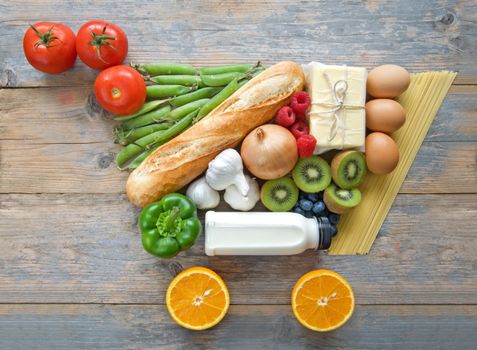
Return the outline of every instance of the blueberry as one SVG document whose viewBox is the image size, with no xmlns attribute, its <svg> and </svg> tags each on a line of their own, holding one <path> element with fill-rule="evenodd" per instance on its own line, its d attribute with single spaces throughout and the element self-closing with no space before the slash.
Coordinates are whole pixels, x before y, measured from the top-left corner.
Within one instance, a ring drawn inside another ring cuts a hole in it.
<svg viewBox="0 0 477 350">
<path fill-rule="evenodd" d="M 313 203 L 311 201 L 304 199 L 303 199 L 299 201 L 299 205 L 304 211 L 308 211 L 312 210 L 313 206 Z"/>
<path fill-rule="evenodd" d="M 300 192 L 299 196 L 299 200 L 302 200 L 307 199 L 307 194 L 304 192 Z"/>
<path fill-rule="evenodd" d="M 331 224 L 336 225 L 338 224 L 340 219 L 340 215 L 334 213 L 330 213 L 328 217 L 329 220 Z"/>
<path fill-rule="evenodd" d="M 311 211 L 306 211 L 304 214 L 305 217 L 308 218 L 313 218 L 314 216 L 313 212 Z"/>
<path fill-rule="evenodd" d="M 307 199 L 313 202 L 317 202 L 319 199 L 319 198 L 318 194 L 314 193 L 307 193 L 306 195 Z"/>
<path fill-rule="evenodd" d="M 331 228 L 332 236 L 335 236 L 337 234 L 337 230 L 336 226 L 332 225 L 331 224 Z"/>
<path fill-rule="evenodd" d="M 318 215 L 319 214 L 323 213 L 325 209 L 325 204 L 321 201 L 319 201 L 314 204 L 312 209 L 314 213 Z"/>
<path fill-rule="evenodd" d="M 292 211 L 299 214 L 304 215 L 305 215 L 305 211 L 301 208 L 298 206 L 297 206 L 293 208 Z"/>
</svg>

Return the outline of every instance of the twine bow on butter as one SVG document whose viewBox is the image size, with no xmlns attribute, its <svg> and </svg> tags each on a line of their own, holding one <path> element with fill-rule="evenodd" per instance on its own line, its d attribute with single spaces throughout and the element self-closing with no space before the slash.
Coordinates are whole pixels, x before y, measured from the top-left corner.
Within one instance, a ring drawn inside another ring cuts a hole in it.
<svg viewBox="0 0 477 350">
<path fill-rule="evenodd" d="M 328 137 L 328 141 L 334 140 L 340 128 L 340 121 L 343 124 L 341 128 L 342 132 L 344 133 L 346 129 L 346 119 L 345 114 L 347 109 L 362 109 L 365 107 L 360 105 L 345 104 L 345 100 L 348 89 L 347 74 L 347 69 L 345 69 L 345 79 L 337 80 L 333 85 L 329 76 L 326 72 L 322 73 L 328 84 L 333 101 L 332 103 L 320 102 L 314 103 L 315 105 L 319 105 L 327 108 L 327 110 L 318 112 L 319 114 L 330 113 L 333 119 Z M 345 139 L 343 135 L 342 140 L 343 148 Z M 340 114 L 344 114 L 342 120 Z"/>
</svg>

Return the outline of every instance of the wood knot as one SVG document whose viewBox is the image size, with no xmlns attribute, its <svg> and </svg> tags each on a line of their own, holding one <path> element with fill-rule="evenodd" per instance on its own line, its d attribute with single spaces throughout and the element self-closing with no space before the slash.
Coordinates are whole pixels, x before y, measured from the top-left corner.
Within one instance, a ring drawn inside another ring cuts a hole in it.
<svg viewBox="0 0 477 350">
<path fill-rule="evenodd" d="M 99 168 L 104 169 L 108 168 L 113 161 L 114 160 L 114 156 L 112 153 L 108 153 L 110 154 L 102 155 L 98 160 L 98 164 Z"/>
<path fill-rule="evenodd" d="M 442 24 L 447 25 L 448 25 L 452 24 L 455 20 L 455 15 L 452 13 L 449 12 L 441 16 L 439 20 Z"/>
<path fill-rule="evenodd" d="M 17 76 L 15 72 L 10 68 L 6 67 L 2 67 L 1 69 L 0 82 L 2 87 L 16 87 L 17 85 Z"/>
<path fill-rule="evenodd" d="M 108 118 L 109 120 L 110 114 L 106 111 L 104 110 L 98 102 L 96 98 L 94 93 L 90 93 L 87 99 L 85 108 L 88 115 L 92 117 L 97 117 Z"/>
</svg>

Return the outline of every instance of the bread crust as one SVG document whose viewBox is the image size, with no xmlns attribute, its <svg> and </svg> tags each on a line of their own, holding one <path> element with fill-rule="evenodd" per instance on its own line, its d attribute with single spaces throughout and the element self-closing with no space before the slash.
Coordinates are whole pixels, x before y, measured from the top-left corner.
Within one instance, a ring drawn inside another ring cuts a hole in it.
<svg viewBox="0 0 477 350">
<path fill-rule="evenodd" d="M 178 136 L 158 148 L 145 159 L 140 166 L 131 173 L 126 184 L 126 189 L 129 200 L 139 208 L 159 199 L 166 194 L 179 190 L 205 171 L 210 161 L 223 149 L 236 147 L 248 133 L 258 126 L 264 124 L 270 120 L 282 106 L 288 104 L 291 97 L 295 92 L 302 90 L 304 83 L 304 73 L 300 66 L 293 62 L 285 61 L 274 65 L 247 83 L 200 121 Z"/>
</svg>

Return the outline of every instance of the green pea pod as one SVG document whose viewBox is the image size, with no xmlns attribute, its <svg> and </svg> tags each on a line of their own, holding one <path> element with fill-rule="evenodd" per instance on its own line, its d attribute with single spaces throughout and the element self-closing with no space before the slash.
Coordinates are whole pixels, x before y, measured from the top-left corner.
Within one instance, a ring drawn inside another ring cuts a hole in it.
<svg viewBox="0 0 477 350">
<path fill-rule="evenodd" d="M 121 123 L 122 128 L 127 130 L 155 123 L 159 121 L 171 111 L 170 105 L 164 105 L 163 107 L 159 108 L 141 116 L 133 118 Z"/>
<path fill-rule="evenodd" d="M 210 101 L 210 99 L 199 99 L 201 100 L 194 101 L 182 106 L 175 109 L 170 112 L 165 119 L 175 121 L 181 119 L 185 116 L 194 111 L 195 110 L 197 110 Z"/>
<path fill-rule="evenodd" d="M 116 164 L 119 169 L 124 170 L 124 164 L 131 158 L 136 156 L 145 150 L 146 150 L 157 144 L 163 144 L 165 143 L 179 134 L 192 124 L 192 122 L 197 115 L 199 109 L 196 109 L 180 120 L 164 132 L 161 130 L 148 135 L 141 138 L 123 148 L 116 156 Z"/>
<path fill-rule="evenodd" d="M 202 80 L 205 85 L 210 86 L 224 86 L 228 84 L 235 79 L 239 78 L 244 76 L 244 73 L 236 72 L 230 72 L 226 73 L 209 75 L 201 75 Z"/>
<path fill-rule="evenodd" d="M 205 87 L 187 94 L 179 96 L 173 98 L 169 101 L 172 106 L 176 108 L 203 98 L 211 98 L 223 89 L 220 87 Z"/>
<path fill-rule="evenodd" d="M 172 125 L 169 123 L 163 123 L 159 124 L 152 124 L 129 130 L 119 129 L 114 129 L 114 133 L 116 136 L 116 142 L 122 145 L 126 145 L 135 141 L 136 140 L 154 132 L 167 129 Z"/>
<path fill-rule="evenodd" d="M 142 115 L 155 109 L 161 105 L 169 101 L 166 99 L 164 100 L 158 100 L 146 102 L 138 111 L 134 113 L 129 115 L 119 116 L 113 118 L 117 121 L 123 121 L 131 119 Z"/>
<path fill-rule="evenodd" d="M 201 119 L 208 114 L 226 99 L 234 93 L 239 88 L 239 84 L 237 79 L 235 79 L 227 85 L 223 90 L 213 97 L 205 104 L 201 107 L 199 112 L 195 121 L 196 122 Z"/>
<path fill-rule="evenodd" d="M 134 68 L 145 74 L 152 75 L 195 75 L 197 72 L 195 68 L 191 65 L 187 64 L 180 64 L 172 62 L 168 62 L 162 61 L 164 62 L 157 62 L 149 63 L 141 65 L 134 65 Z"/>
<path fill-rule="evenodd" d="M 169 85 L 178 85 L 191 86 L 202 87 L 203 83 L 201 77 L 197 75 L 157 75 L 148 79 L 156 84 Z"/>
<path fill-rule="evenodd" d="M 195 87 L 188 87 L 181 85 L 150 85 L 146 87 L 147 97 L 149 99 L 157 99 L 162 98 L 173 97 L 183 95 L 195 90 Z"/>
<path fill-rule="evenodd" d="M 151 148 L 144 151 L 135 158 L 128 164 L 127 168 L 128 170 L 132 170 L 138 167 L 151 153 L 161 145 L 161 143 L 160 143 L 152 146 Z"/>
<path fill-rule="evenodd" d="M 253 65 L 247 64 L 232 64 L 230 65 L 222 65 L 218 66 L 206 67 L 200 69 L 200 74 L 203 75 L 212 75 L 233 72 L 247 73 L 249 70 L 253 68 Z"/>
<path fill-rule="evenodd" d="M 197 217 L 197 212 L 194 203 L 187 197 L 178 193 L 172 193 L 163 197 L 160 201 L 152 203 L 143 208 L 139 217 L 138 225 L 142 235 L 142 241 L 144 249 L 151 254 L 163 258 L 170 258 L 175 256 L 180 252 L 192 246 L 195 242 L 203 227 Z"/>
</svg>

